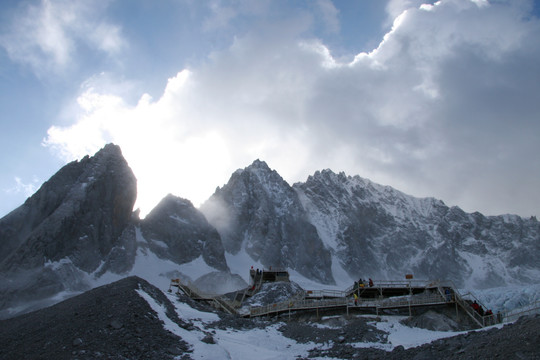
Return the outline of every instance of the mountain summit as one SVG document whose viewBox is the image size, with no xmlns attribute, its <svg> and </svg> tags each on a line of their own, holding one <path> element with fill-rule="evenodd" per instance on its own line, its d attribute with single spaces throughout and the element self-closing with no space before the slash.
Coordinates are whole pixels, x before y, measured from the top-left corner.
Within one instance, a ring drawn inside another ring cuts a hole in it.
<svg viewBox="0 0 540 360">
<path fill-rule="evenodd" d="M 226 251 L 232 254 L 245 253 L 255 262 L 267 267 L 287 268 L 298 272 L 307 278 L 328 284 L 334 283 L 331 268 L 331 255 L 322 242 L 315 227 L 311 224 L 295 190 L 275 171 L 271 170 L 265 162 L 257 160 L 249 166 L 234 173 L 226 185 L 216 191 L 200 209 L 220 234 Z"/>
</svg>

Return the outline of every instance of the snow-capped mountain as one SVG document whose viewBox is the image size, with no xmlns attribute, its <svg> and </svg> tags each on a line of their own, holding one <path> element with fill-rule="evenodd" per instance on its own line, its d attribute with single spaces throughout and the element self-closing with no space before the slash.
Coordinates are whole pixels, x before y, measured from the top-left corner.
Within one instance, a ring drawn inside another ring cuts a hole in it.
<svg viewBox="0 0 540 360">
<path fill-rule="evenodd" d="M 380 186 L 358 176 L 350 177 L 342 173 L 336 174 L 329 170 L 324 170 L 309 177 L 305 183 L 296 183 L 294 187 L 309 217 L 310 222 L 315 226 L 325 245 L 334 255 L 334 260 L 352 276 L 368 276 L 380 278 L 402 278 L 407 272 L 424 279 L 446 279 L 454 281 L 459 287 L 476 288 L 489 288 L 507 284 L 539 282 L 540 278 L 540 224 L 535 218 L 526 219 L 510 215 L 486 217 L 477 212 L 469 214 L 456 207 L 448 207 L 442 201 L 431 198 L 415 198 L 387 186 Z"/>
<path fill-rule="evenodd" d="M 192 281 L 203 291 L 224 293 L 245 287 L 249 266 L 287 268 L 293 280 L 305 288 L 345 287 L 360 277 L 378 279 L 402 279 L 405 274 L 414 274 L 415 278 L 453 280 L 458 287 L 473 289 L 540 283 L 540 223 L 534 218 L 526 219 L 512 215 L 486 217 L 479 213 L 470 214 L 432 198 L 419 199 L 359 177 L 352 177 L 326 170 L 317 172 L 305 182 L 291 186 L 259 159 L 249 166 L 233 173 L 228 183 L 218 189 L 199 211 L 188 201 L 168 194 L 142 221 L 133 210 L 136 194 L 136 179 L 117 146 L 109 144 L 93 156 L 66 165 L 21 206 L 0 220 L 0 318 L 44 306 L 96 286 L 108 283 L 130 275 L 136 275 L 163 289 L 168 286 L 169 278 L 180 277 Z"/>
<path fill-rule="evenodd" d="M 133 210 L 136 197 L 136 179 L 117 146 L 109 144 L 93 156 L 69 163 L 61 169 L 21 206 L 0 219 L 0 318 L 13 315 L 18 312 L 38 308 L 103 283 L 133 274 L 155 279 L 170 272 L 200 276 L 189 268 L 190 263 L 207 272 L 222 270 L 228 273 L 222 245 L 218 233 L 207 222 L 203 215 L 191 205 L 189 201 L 169 196 L 165 198 L 147 218 L 141 221 Z M 166 278 L 159 286 L 169 282 Z"/>
<path fill-rule="evenodd" d="M 219 188 L 201 208 L 211 224 L 216 227 L 221 236 L 225 250 L 232 254 L 245 253 L 254 261 L 259 263 L 267 268 L 272 266 L 294 270 L 305 277 L 327 284 L 334 282 L 331 270 L 331 258 L 329 250 L 325 247 L 317 232 L 316 228 L 311 224 L 295 190 L 281 178 L 277 172 L 271 170 L 265 162 L 256 160 L 253 164 L 242 170 L 236 171 L 225 186 Z"/>
</svg>

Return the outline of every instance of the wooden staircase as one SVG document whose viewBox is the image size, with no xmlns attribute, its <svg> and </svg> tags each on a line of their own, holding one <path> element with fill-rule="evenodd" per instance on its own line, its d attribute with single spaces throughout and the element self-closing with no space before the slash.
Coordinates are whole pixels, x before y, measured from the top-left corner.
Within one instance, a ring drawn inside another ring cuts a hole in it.
<svg viewBox="0 0 540 360">
<path fill-rule="evenodd" d="M 224 311 L 230 314 L 237 315 L 237 312 L 233 304 L 223 297 L 219 295 L 211 294 L 205 294 L 195 287 L 195 285 L 189 282 L 181 282 L 180 279 L 172 279 L 169 288 L 169 292 L 172 292 L 172 287 L 177 287 L 178 289 L 176 293 L 182 292 L 186 295 L 194 300 L 199 301 L 203 301 L 211 303 L 215 307 Z"/>
</svg>

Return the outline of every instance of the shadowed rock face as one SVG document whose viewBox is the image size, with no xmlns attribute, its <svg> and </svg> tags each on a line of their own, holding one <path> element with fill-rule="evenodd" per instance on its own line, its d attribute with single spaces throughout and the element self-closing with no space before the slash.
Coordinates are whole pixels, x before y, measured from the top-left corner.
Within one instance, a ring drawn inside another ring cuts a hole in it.
<svg viewBox="0 0 540 360">
<path fill-rule="evenodd" d="M 66 284 L 78 283 L 71 278 L 80 279 L 80 272 L 92 272 L 96 270 L 104 258 L 116 244 L 120 236 L 131 221 L 132 210 L 136 197 L 136 179 L 117 146 L 110 143 L 92 157 L 87 156 L 81 160 L 72 162 L 62 168 L 22 205 L 0 220 L 0 271 L 3 278 L 17 281 L 2 282 L 0 286 L 0 294 L 17 293 L 16 300 L 20 301 L 26 297 L 35 300 L 38 293 L 44 296 L 51 295 L 66 288 Z M 0 308 L 7 306 L 11 301 L 10 296 L 2 296 Z"/>
<path fill-rule="evenodd" d="M 21 206 L 0 220 L 0 270 L 9 270 L 13 268 L 31 268 L 44 265 L 48 260 L 54 262 L 67 257 L 79 268 L 84 271 L 91 271 L 96 269 L 104 255 L 108 253 L 129 222 L 136 197 L 136 179 L 124 159 L 118 146 L 109 144 L 91 158 L 87 156 L 80 161 L 74 161 L 61 169 Z"/>
<path fill-rule="evenodd" d="M 331 257 L 318 235 L 315 227 L 309 222 L 296 193 L 276 172 L 269 169 L 266 163 L 257 160 L 250 166 L 233 174 L 227 184 L 216 192 L 200 209 L 220 233 L 226 251 L 235 254 L 244 249 L 256 261 L 260 261 L 265 267 L 286 267 L 297 271 L 308 278 L 324 283 L 334 283 L 331 271 Z"/>
<path fill-rule="evenodd" d="M 168 194 L 141 222 L 141 230 L 152 252 L 162 258 L 169 259 L 180 264 L 191 262 L 201 255 L 206 263 L 218 270 L 229 271 L 224 254 L 224 249 L 219 235 L 215 228 L 210 225 L 202 213 L 195 209 L 190 201 Z"/>
</svg>

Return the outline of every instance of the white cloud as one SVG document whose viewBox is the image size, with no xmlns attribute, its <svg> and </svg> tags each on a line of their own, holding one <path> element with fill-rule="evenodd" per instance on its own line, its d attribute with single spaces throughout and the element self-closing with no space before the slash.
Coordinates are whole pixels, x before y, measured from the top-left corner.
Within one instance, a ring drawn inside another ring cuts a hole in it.
<svg viewBox="0 0 540 360">
<path fill-rule="evenodd" d="M 91 1 L 41 0 L 35 5 L 29 4 L 21 8 L 20 13 L 13 17 L 6 33 L 0 35 L 0 46 L 4 47 L 12 60 L 30 66 L 39 76 L 52 71 L 57 73 L 70 66 L 80 43 L 103 52 L 108 55 L 116 55 L 125 45 L 119 27 L 105 22 L 99 16 L 109 1 L 102 1 L 98 3 Z"/>
<path fill-rule="evenodd" d="M 397 17 L 405 11 L 409 9 L 415 9 L 421 7 L 428 1 L 424 0 L 389 0 L 386 6 L 386 11 L 388 15 L 387 22 L 388 24 L 392 24 Z"/>
<path fill-rule="evenodd" d="M 181 71 L 169 81 L 162 96 L 155 101 L 144 95 L 137 105 L 128 105 L 121 97 L 105 90 L 86 89 L 79 98 L 81 111 L 72 127 L 51 127 L 46 143 L 76 157 L 95 151 L 108 140 L 119 144 L 139 181 L 139 204 L 145 213 L 169 191 L 198 204 L 208 198 L 216 187 L 225 183 L 232 172 L 258 158 L 265 160 L 290 182 L 303 181 L 308 174 L 326 167 L 367 177 L 417 195 L 438 197 L 471 211 L 537 213 L 540 191 L 530 184 L 530 179 L 540 179 L 540 169 L 534 156 L 540 148 L 533 134 L 540 133 L 537 121 L 540 111 L 533 99 L 540 89 L 527 73 L 538 70 L 539 46 L 526 41 L 540 36 L 538 20 L 526 20 L 519 7 L 506 4 L 482 6 L 468 0 L 443 0 L 428 10 L 418 2 L 390 3 L 401 16 L 375 51 L 358 55 L 350 65 L 337 62 L 321 41 L 301 37 L 310 23 L 287 20 L 235 39 L 230 48 L 213 54 L 206 64 Z M 519 177 L 507 172 L 518 163 L 528 165 L 519 168 Z M 510 204 L 506 195 L 508 187 L 513 187 L 514 202 Z M 510 125 L 517 117 L 520 125 L 515 128 Z"/>
<path fill-rule="evenodd" d="M 316 4 L 322 14 L 322 18 L 327 31 L 331 33 L 338 33 L 340 29 L 340 22 L 338 17 L 339 15 L 339 11 L 334 5 L 331 0 L 317 0 Z"/>
<path fill-rule="evenodd" d="M 20 177 L 16 177 L 14 178 L 15 184 L 12 188 L 4 189 L 4 192 L 8 194 L 18 194 L 20 193 L 27 197 L 31 196 L 37 189 L 38 183 L 39 183 L 38 179 L 34 177 L 30 183 L 25 183 Z"/>
<path fill-rule="evenodd" d="M 267 0 L 254 1 L 250 0 L 236 0 L 232 2 L 221 0 L 211 0 L 208 5 L 210 15 L 205 18 L 203 22 L 203 29 L 206 31 L 220 31 L 230 27 L 232 22 L 239 17 L 246 16 L 262 16 L 269 9 L 271 1 Z"/>
</svg>

